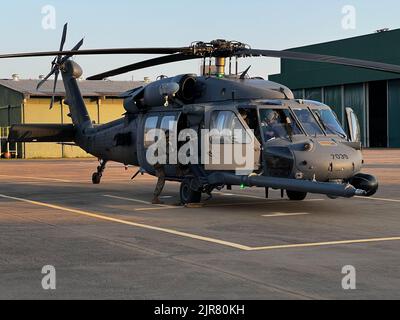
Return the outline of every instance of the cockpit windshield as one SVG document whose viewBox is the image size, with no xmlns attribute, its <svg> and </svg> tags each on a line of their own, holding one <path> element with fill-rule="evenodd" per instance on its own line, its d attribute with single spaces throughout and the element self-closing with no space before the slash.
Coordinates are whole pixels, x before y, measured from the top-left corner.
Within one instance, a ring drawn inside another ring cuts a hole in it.
<svg viewBox="0 0 400 320">
<path fill-rule="evenodd" d="M 316 120 L 312 114 L 308 109 L 293 109 L 293 111 L 299 120 L 302 126 L 308 135 L 309 135 L 313 136 L 324 135 L 324 133 Z"/>
<path fill-rule="evenodd" d="M 303 134 L 300 129 L 295 120 L 288 109 L 260 109 L 260 114 L 262 133 L 265 141 L 268 141 L 279 138 L 289 138 L 294 135 L 298 135 Z"/>
<path fill-rule="evenodd" d="M 338 135 L 342 138 L 347 138 L 347 136 L 340 124 L 334 112 L 330 109 L 314 109 L 313 111 L 316 115 L 320 122 L 323 126 L 327 133 L 330 134 Z"/>
</svg>

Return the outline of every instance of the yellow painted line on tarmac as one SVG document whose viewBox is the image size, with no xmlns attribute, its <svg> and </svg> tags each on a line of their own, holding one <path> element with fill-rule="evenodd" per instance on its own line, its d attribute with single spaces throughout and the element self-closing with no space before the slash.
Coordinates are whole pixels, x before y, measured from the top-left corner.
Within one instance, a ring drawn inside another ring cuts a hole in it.
<svg viewBox="0 0 400 320">
<path fill-rule="evenodd" d="M 157 227 L 133 222 L 110 217 L 103 214 L 93 213 L 81 210 L 73 209 L 36 201 L 20 198 L 8 196 L 0 194 L 0 198 L 7 199 L 53 209 L 76 214 L 96 219 L 130 226 L 145 229 L 156 231 L 192 239 L 229 247 L 244 251 L 267 251 L 287 249 L 293 249 L 317 247 L 334 246 L 371 243 L 388 242 L 400 241 L 400 237 L 364 239 L 326 242 L 313 243 L 295 244 L 279 245 L 259 247 L 251 247 L 227 241 L 202 236 L 165 228 Z"/>
<path fill-rule="evenodd" d="M 38 177 L 23 176 L 11 175 L 0 175 L 0 177 L 7 178 L 27 179 L 33 180 L 44 181 L 48 181 L 61 182 L 70 183 L 73 181 L 68 180 L 52 178 Z"/>
</svg>

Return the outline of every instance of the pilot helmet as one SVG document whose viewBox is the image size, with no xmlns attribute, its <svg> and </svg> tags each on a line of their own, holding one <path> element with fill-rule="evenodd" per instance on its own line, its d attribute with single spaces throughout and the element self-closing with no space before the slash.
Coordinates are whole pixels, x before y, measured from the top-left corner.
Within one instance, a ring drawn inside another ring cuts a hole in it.
<svg viewBox="0 0 400 320">
<path fill-rule="evenodd" d="M 267 123 L 271 123 L 277 120 L 279 116 L 276 111 L 270 111 L 266 116 L 265 121 L 266 119 Z"/>
</svg>

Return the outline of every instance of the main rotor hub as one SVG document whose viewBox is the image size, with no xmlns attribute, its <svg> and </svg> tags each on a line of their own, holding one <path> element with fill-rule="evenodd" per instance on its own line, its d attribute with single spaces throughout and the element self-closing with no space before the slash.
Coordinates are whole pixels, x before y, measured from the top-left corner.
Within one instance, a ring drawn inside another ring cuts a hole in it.
<svg viewBox="0 0 400 320">
<path fill-rule="evenodd" d="M 235 41 L 229 41 L 222 39 L 218 39 L 207 43 L 205 42 L 196 42 L 191 44 L 188 54 L 205 58 L 215 58 L 216 75 L 219 77 L 223 77 L 225 74 L 226 58 L 229 58 L 242 56 L 241 51 L 246 49 L 250 49 L 250 47 L 243 43 Z M 203 69 L 203 73 L 206 74 L 206 70 L 205 61 L 204 62 Z M 209 70 L 210 75 L 211 70 Z"/>
<path fill-rule="evenodd" d="M 218 39 L 212 41 L 208 43 L 204 42 L 198 42 L 192 43 L 190 53 L 191 54 L 204 57 L 231 57 L 236 56 L 239 51 L 245 49 L 249 48 L 249 46 L 243 43 L 235 41 L 229 41 L 222 39 Z"/>
</svg>

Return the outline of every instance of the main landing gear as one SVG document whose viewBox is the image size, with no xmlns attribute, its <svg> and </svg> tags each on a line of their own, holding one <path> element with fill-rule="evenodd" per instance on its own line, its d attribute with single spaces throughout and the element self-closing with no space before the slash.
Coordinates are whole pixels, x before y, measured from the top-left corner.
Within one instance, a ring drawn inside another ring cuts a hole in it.
<svg viewBox="0 0 400 320">
<path fill-rule="evenodd" d="M 97 185 L 101 183 L 101 178 L 102 180 L 103 173 L 106 167 L 107 161 L 103 160 L 100 160 L 100 164 L 97 169 L 97 172 L 93 173 L 92 180 L 93 184 Z"/>
<path fill-rule="evenodd" d="M 183 205 L 199 203 L 201 202 L 202 195 L 202 191 L 198 191 L 198 187 L 196 185 L 194 180 L 192 179 L 185 179 L 181 184 L 180 192 L 180 196 L 181 202 Z"/>
</svg>

